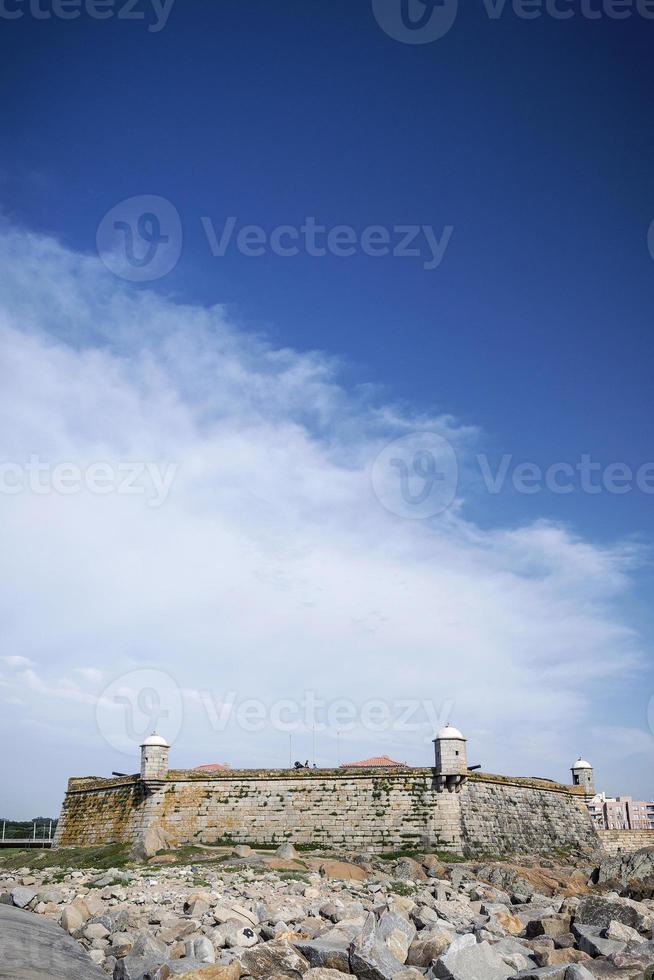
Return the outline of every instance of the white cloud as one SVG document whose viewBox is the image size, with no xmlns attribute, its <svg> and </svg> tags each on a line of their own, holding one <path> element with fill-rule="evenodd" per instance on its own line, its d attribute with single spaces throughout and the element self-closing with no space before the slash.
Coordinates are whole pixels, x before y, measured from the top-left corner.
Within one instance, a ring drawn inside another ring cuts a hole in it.
<svg viewBox="0 0 654 980">
<path fill-rule="evenodd" d="M 33 666 L 33 662 L 25 657 L 17 655 L 10 656 L 4 656 L 0 658 L 4 663 L 13 668 L 28 667 Z"/>
<path fill-rule="evenodd" d="M 562 777 L 580 743 L 598 758 L 604 750 L 589 737 L 596 695 L 642 663 L 638 638 L 620 613 L 618 601 L 628 587 L 635 554 L 627 547 L 600 548 L 560 526 L 542 522 L 516 529 L 483 530 L 465 518 L 466 485 L 453 509 L 433 521 L 407 522 L 385 512 L 371 492 L 370 467 L 385 442 L 414 429 L 444 433 L 462 456 L 480 447 L 480 434 L 450 417 L 427 417 L 381 403 L 369 389 L 348 391 L 338 383 L 338 365 L 322 354 L 277 350 L 237 328 L 221 310 L 184 306 L 147 292 L 126 290 L 92 259 L 73 254 L 52 241 L 6 228 L 0 239 L 0 458 L 24 462 L 33 453 L 51 462 L 156 461 L 180 466 L 165 506 L 149 510 L 142 497 L 127 495 L 0 494 L 3 549 L 0 567 L 0 611 L 6 644 L 30 655 L 3 659 L 27 670 L 7 682 L 26 705 L 8 724 L 19 726 L 26 753 L 45 728 L 60 740 L 54 771 L 60 783 L 78 767 L 81 739 L 106 771 L 114 758 L 96 730 L 93 687 L 140 667 L 161 668 L 185 690 L 185 723 L 173 751 L 180 765 L 226 758 L 234 764 L 284 764 L 289 754 L 286 735 L 254 736 L 235 729 L 211 730 L 200 692 L 209 690 L 217 703 L 233 690 L 239 699 L 300 698 L 308 688 L 326 699 L 431 698 L 437 706 L 454 701 L 452 718 L 470 738 L 471 755 L 496 771 L 536 772 Z M 418 763 L 432 760 L 427 722 L 419 732 L 347 735 L 349 755 L 392 750 Z M 334 761 L 334 731 L 320 739 L 325 761 Z"/>
</svg>

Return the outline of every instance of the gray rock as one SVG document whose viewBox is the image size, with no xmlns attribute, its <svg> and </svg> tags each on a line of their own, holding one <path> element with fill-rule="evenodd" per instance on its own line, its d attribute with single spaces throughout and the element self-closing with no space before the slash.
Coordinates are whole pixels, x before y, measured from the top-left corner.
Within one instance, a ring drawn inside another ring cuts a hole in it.
<svg viewBox="0 0 654 980">
<path fill-rule="evenodd" d="M 627 943 L 636 943 L 640 944 L 646 941 L 637 930 L 620 922 L 613 920 L 605 931 L 605 938 Z"/>
<path fill-rule="evenodd" d="M 231 948 L 250 948 L 256 946 L 260 939 L 251 926 L 243 926 L 239 925 L 236 927 L 231 927 L 226 931 L 224 939 L 225 944 Z"/>
<path fill-rule="evenodd" d="M 600 884 L 611 882 L 616 882 L 626 886 L 629 882 L 644 881 L 654 876 L 654 849 L 646 848 L 628 855 L 621 854 L 603 861 L 597 873 L 597 877 Z"/>
<path fill-rule="evenodd" d="M 363 980 L 390 980 L 403 969 L 403 963 L 393 956 L 377 932 L 374 913 L 370 913 L 366 919 L 362 932 L 352 943 L 350 947 L 350 971 Z"/>
<path fill-rule="evenodd" d="M 613 920 L 641 931 L 651 929 L 652 921 L 652 913 L 647 907 L 625 898 L 595 895 L 585 896 L 581 902 L 575 915 L 575 924 L 596 926 L 602 929 L 607 929 Z"/>
<path fill-rule="evenodd" d="M 5 980 L 75 980 L 106 980 L 106 974 L 95 965 L 83 949 L 54 922 L 24 910 L 2 904 L 0 908 L 0 979 Z"/>
<path fill-rule="evenodd" d="M 287 860 L 291 860 L 299 858 L 299 855 L 294 846 L 289 842 L 279 845 L 275 853 L 276 857 Z"/>
<path fill-rule="evenodd" d="M 30 887 L 22 886 L 17 886 L 11 890 L 11 895 L 14 906 L 20 909 L 26 908 L 37 896 L 37 892 Z"/>
<path fill-rule="evenodd" d="M 339 971 L 343 973 L 349 973 L 349 944 L 345 942 L 330 942 L 320 939 L 314 940 L 299 940 L 293 941 L 293 945 L 307 960 L 312 968 L 319 968 Z"/>
<path fill-rule="evenodd" d="M 245 973 L 255 978 L 267 978 L 277 974 L 293 977 L 301 977 L 310 967 L 309 961 L 290 943 L 286 941 L 271 941 L 246 951 L 241 958 L 241 963 Z"/>
<path fill-rule="evenodd" d="M 564 980 L 567 976 L 567 972 L 571 967 L 563 965 L 561 966 L 551 966 L 531 969 L 512 975 L 510 980 Z"/>
<path fill-rule="evenodd" d="M 596 980 L 595 975 L 589 971 L 586 967 L 581 964 L 573 964 L 567 968 L 565 975 L 565 980 Z"/>
<path fill-rule="evenodd" d="M 434 963 L 428 976 L 440 980 L 506 980 L 514 972 L 488 942 L 476 943 L 474 937 L 468 934 L 459 937 L 451 945 Z"/>
<path fill-rule="evenodd" d="M 114 980 L 143 980 L 149 975 L 153 975 L 157 970 L 168 958 L 168 951 L 166 945 L 158 940 L 148 933 L 140 933 L 131 951 L 124 958 L 117 961 L 114 973 Z"/>
</svg>

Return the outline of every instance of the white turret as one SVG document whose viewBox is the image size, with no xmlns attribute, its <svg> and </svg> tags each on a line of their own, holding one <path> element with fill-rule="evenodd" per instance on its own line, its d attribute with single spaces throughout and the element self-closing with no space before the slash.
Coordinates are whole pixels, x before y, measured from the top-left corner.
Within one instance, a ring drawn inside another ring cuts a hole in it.
<svg viewBox="0 0 654 980">
<path fill-rule="evenodd" d="M 594 773 L 592 765 L 584 759 L 580 757 L 573 765 L 571 769 L 573 785 L 583 787 L 587 796 L 591 797 L 595 795 L 594 778 Z"/>
<path fill-rule="evenodd" d="M 142 780 L 146 782 L 165 780 L 168 770 L 168 756 L 170 746 L 163 737 L 153 733 L 144 742 L 141 746 L 141 766 L 140 775 Z"/>
<path fill-rule="evenodd" d="M 440 790 L 446 787 L 450 792 L 458 789 L 467 775 L 467 758 L 466 739 L 458 729 L 448 724 L 438 732 L 434 739 L 435 755 L 435 769 L 437 786 Z"/>
</svg>

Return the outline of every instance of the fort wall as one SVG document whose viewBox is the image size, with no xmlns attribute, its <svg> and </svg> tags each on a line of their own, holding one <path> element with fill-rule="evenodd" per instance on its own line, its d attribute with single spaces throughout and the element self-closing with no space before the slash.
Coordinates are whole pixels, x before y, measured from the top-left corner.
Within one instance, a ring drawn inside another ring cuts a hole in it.
<svg viewBox="0 0 654 980">
<path fill-rule="evenodd" d="M 211 845 L 226 841 L 255 844 L 312 843 L 347 849 L 392 850 L 430 846 L 472 856 L 529 853 L 549 853 L 566 848 L 599 847 L 599 842 L 583 800 L 583 790 L 541 780 L 502 777 L 472 772 L 453 793 L 438 783 L 434 769 L 420 768 L 396 770 L 232 770 L 209 775 L 192 771 L 169 770 L 164 780 L 149 784 L 136 776 L 115 780 L 71 779 L 57 830 L 56 846 L 85 846 L 134 840 L 144 829 L 158 829 L 172 847 L 188 843 Z"/>
<path fill-rule="evenodd" d="M 599 829 L 598 835 L 605 850 L 613 857 L 621 852 L 631 853 L 641 849 L 654 847 L 654 830 L 609 830 Z"/>
</svg>

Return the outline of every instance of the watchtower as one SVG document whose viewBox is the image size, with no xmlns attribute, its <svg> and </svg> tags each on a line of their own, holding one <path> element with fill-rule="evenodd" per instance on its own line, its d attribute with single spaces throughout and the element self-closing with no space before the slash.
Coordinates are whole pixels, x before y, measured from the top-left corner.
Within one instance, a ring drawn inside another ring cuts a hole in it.
<svg viewBox="0 0 654 980">
<path fill-rule="evenodd" d="M 447 725 L 437 733 L 433 741 L 435 749 L 435 768 L 437 789 L 441 790 L 446 788 L 450 792 L 457 791 L 467 775 L 467 756 L 466 739 L 459 730 L 451 725 Z"/>
</svg>

